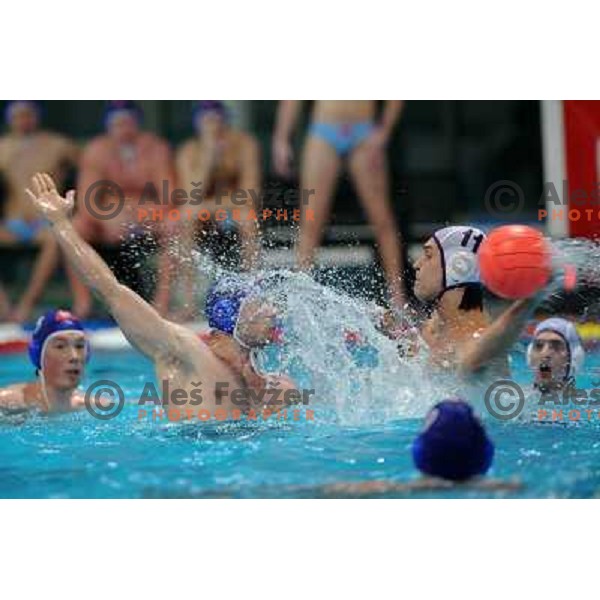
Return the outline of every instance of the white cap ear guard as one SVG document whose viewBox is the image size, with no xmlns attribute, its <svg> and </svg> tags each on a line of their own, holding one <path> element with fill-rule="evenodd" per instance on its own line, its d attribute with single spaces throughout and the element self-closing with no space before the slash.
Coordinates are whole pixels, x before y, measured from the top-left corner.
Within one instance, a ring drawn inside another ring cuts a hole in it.
<svg viewBox="0 0 600 600">
<path fill-rule="evenodd" d="M 443 275 L 443 291 L 470 283 L 480 283 L 480 275 L 477 254 L 481 245 L 485 238 L 485 234 L 480 230 L 474 227 L 462 226 L 451 226 L 436 231 L 432 236 L 440 251 Z"/>
<path fill-rule="evenodd" d="M 561 336 L 565 341 L 569 355 L 569 362 L 566 377 L 567 379 L 573 377 L 582 370 L 585 359 L 585 352 L 580 338 L 574 325 L 569 321 L 565 319 L 557 317 L 553 317 L 540 322 L 535 329 L 532 340 L 528 345 L 526 357 L 528 366 L 532 368 L 532 356 L 533 346 L 536 336 L 545 331 L 550 331 Z"/>
</svg>

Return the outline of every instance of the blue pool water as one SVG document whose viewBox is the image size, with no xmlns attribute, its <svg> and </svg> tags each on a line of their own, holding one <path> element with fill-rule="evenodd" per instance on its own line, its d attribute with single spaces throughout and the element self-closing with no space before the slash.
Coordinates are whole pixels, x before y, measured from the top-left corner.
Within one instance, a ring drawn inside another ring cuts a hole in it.
<svg viewBox="0 0 600 600">
<path fill-rule="evenodd" d="M 419 418 L 396 419 L 375 425 L 344 426 L 317 409 L 315 421 L 187 425 L 156 423 L 149 419 L 138 420 L 136 401 L 145 381 L 154 379 L 151 364 L 136 352 L 95 352 L 82 387 L 97 379 L 113 379 L 124 388 L 128 401 L 122 413 L 110 422 L 93 419 L 87 412 L 49 417 L 33 416 L 0 421 L 0 498 L 89 498 L 224 497 L 320 497 L 322 484 L 373 479 L 409 480 L 418 477 L 410 458 L 410 444 L 422 424 Z M 442 492 L 419 492 L 423 497 L 589 497 L 600 496 L 600 421 L 563 426 L 511 422 L 504 424 L 488 417 L 487 425 L 497 448 L 492 477 L 520 479 L 524 487 L 520 492 L 478 492 L 463 488 Z M 1 356 L 0 385 L 30 379 L 34 373 L 24 354 Z M 588 355 L 586 374 L 579 382 L 579 387 L 600 387 L 600 354 Z M 526 381 L 521 355 L 516 357 L 513 365 L 517 380 Z"/>
</svg>

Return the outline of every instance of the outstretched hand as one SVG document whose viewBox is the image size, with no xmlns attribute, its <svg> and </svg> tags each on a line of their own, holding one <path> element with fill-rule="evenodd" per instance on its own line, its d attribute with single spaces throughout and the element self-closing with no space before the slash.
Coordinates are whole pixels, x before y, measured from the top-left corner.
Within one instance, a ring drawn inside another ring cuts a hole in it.
<svg viewBox="0 0 600 600">
<path fill-rule="evenodd" d="M 36 173 L 32 178 L 33 193 L 29 188 L 25 190 L 39 214 L 51 222 L 54 222 L 68 218 L 72 211 L 74 206 L 74 198 L 75 192 L 72 190 L 66 193 L 66 197 L 61 197 L 51 176 L 46 173 Z"/>
</svg>

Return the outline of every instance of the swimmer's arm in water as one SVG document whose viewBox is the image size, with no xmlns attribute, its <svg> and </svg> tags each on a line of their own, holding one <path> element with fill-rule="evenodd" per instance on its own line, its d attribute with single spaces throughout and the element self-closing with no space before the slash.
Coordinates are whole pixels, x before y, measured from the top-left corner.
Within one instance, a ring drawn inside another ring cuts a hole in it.
<svg viewBox="0 0 600 600">
<path fill-rule="evenodd" d="M 65 198 L 60 197 L 50 176 L 46 174 L 38 174 L 32 179 L 35 192 L 27 191 L 37 210 L 53 224 L 52 231 L 69 261 L 90 287 L 105 302 L 129 341 L 143 353 L 153 358 L 168 356 L 180 359 L 187 364 L 192 354 L 197 354 L 198 341 L 193 332 L 161 318 L 157 311 L 131 290 L 119 283 L 110 269 L 90 245 L 82 239 L 69 220 L 68 216 L 73 207 L 74 192 L 69 192 Z"/>
<path fill-rule="evenodd" d="M 518 338 L 525 325 L 540 301 L 540 296 L 515 301 L 488 327 L 476 338 L 472 340 L 463 347 L 458 363 L 459 370 L 464 374 L 471 374 L 486 366 L 489 362 L 496 358 L 502 353 L 507 351 Z"/>
</svg>

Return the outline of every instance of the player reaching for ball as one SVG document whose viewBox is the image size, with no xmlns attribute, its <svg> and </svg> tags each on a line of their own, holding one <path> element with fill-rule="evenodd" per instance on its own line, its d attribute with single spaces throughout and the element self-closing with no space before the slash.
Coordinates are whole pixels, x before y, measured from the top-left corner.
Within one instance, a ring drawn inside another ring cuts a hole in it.
<svg viewBox="0 0 600 600">
<path fill-rule="evenodd" d="M 507 352 L 517 338 L 541 299 L 540 291 L 551 278 L 548 247 L 539 245 L 532 247 L 532 234 L 539 241 L 540 234 L 526 227 L 513 227 L 498 234 L 493 232 L 489 241 L 481 230 L 467 226 L 452 226 L 438 230 L 425 242 L 421 255 L 415 264 L 416 274 L 414 291 L 417 298 L 434 306 L 431 315 L 421 328 L 421 336 L 427 345 L 430 361 L 435 365 L 444 369 L 456 369 L 460 374 L 486 373 L 501 376 L 508 374 Z M 494 292 L 506 298 L 518 298 L 492 322 L 484 308 L 479 256 L 482 249 L 486 259 L 483 265 L 486 278 L 494 281 Z M 537 277 L 536 285 L 531 286 L 532 272 L 527 267 L 534 266 L 544 272 Z M 520 254 L 517 264 L 518 268 L 506 257 L 512 254 Z M 508 240 L 512 242 L 503 251 L 502 243 Z"/>
</svg>

